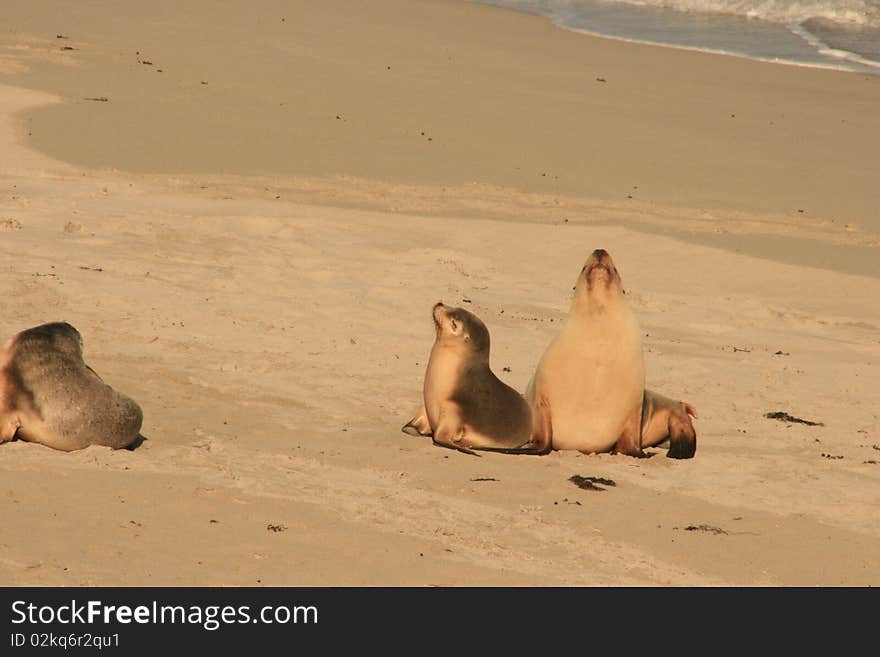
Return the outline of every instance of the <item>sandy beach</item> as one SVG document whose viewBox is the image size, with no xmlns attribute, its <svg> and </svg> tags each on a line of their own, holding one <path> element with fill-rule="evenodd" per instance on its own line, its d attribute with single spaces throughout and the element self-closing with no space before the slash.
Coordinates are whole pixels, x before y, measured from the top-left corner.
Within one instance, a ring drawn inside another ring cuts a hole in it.
<svg viewBox="0 0 880 657">
<path fill-rule="evenodd" d="M 131 452 L 96 447 L 68 454 L 20 441 L 0 445 L 0 583 L 8 585 L 600 585 L 605 586 L 878 585 L 880 576 L 880 77 L 773 64 L 613 41 L 562 31 L 541 18 L 459 1 L 287 2 L 243 3 L 35 3 L 13 0 L 0 39 L 0 341 L 41 322 L 68 320 L 83 334 L 86 360 L 107 382 L 137 400 L 144 410 L 143 445 Z M 696 458 L 677 462 L 657 448 L 649 459 L 557 452 L 541 457 L 455 453 L 399 431 L 420 405 L 424 369 L 433 339 L 431 307 L 438 300 L 476 312 L 491 330 L 494 373 L 521 392 L 568 312 L 572 285 L 591 250 L 611 251 L 642 329 L 648 387 L 698 407 Z M 604 491 L 580 490 L 568 480 L 574 474 L 614 480 Z M 776 410 L 822 424 L 817 426 L 767 419 Z"/>
</svg>

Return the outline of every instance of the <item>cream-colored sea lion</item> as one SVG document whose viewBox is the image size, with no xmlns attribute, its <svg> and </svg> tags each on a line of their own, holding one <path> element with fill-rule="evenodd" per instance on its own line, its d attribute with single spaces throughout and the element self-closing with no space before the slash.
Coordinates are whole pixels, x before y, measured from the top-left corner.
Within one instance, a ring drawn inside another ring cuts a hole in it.
<svg viewBox="0 0 880 657">
<path fill-rule="evenodd" d="M 597 249 L 588 258 L 578 278 L 569 315 L 560 333 L 551 343 L 541 358 L 526 394 L 535 418 L 534 442 L 550 443 L 555 450 L 574 449 L 587 453 L 612 451 L 633 456 L 643 456 L 642 447 L 655 445 L 670 439 L 669 457 L 688 458 L 695 452 L 696 437 L 688 414 L 694 408 L 645 390 L 645 370 L 638 322 L 625 301 L 620 275 L 610 255 L 603 249 Z"/>
<path fill-rule="evenodd" d="M 529 405 L 521 394 L 498 379 L 489 366 L 490 338 L 486 325 L 471 312 L 461 308 L 451 308 L 438 302 L 432 309 L 436 335 L 425 374 L 423 391 L 424 405 L 420 413 L 401 428 L 405 433 L 431 436 L 435 444 L 465 451 L 480 450 L 531 453 L 547 450 L 531 442 L 532 422 Z"/>
<path fill-rule="evenodd" d="M 0 354 L 0 443 L 17 438 L 65 451 L 73 451 L 92 445 L 101 445 L 117 449 L 127 447 L 137 440 L 143 419 L 141 408 L 135 401 L 111 388 L 84 362 L 82 354 L 82 339 L 78 331 L 70 324 L 60 322 L 46 324 L 22 331 L 8 341 Z"/>
<path fill-rule="evenodd" d="M 696 433 L 691 418 L 697 418 L 697 412 L 694 406 L 688 403 L 674 400 L 646 389 L 643 403 L 641 443 L 641 447 L 651 447 L 659 445 L 668 439 L 670 446 L 666 456 L 673 458 L 692 458 L 696 450 Z"/>
<path fill-rule="evenodd" d="M 545 350 L 525 394 L 537 418 L 549 409 L 551 437 L 545 436 L 556 450 L 572 449 L 588 453 L 612 451 L 637 456 L 642 454 L 640 436 L 642 402 L 644 394 L 645 372 L 638 322 L 625 301 L 620 276 L 610 255 L 604 249 L 597 249 L 588 258 L 578 278 L 569 315 L 560 333 Z"/>
</svg>

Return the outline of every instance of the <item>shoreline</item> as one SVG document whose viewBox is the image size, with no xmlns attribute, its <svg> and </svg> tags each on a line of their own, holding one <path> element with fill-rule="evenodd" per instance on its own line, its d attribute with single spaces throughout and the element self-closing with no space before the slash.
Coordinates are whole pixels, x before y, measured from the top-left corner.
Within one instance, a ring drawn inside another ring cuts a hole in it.
<svg viewBox="0 0 880 657">
<path fill-rule="evenodd" d="M 771 20 L 758 17 L 753 18 L 734 13 L 687 11 L 678 12 L 674 9 L 649 5 L 643 6 L 632 4 L 629 9 L 637 12 L 643 9 L 664 12 L 671 12 L 671 16 L 681 15 L 693 19 L 701 18 L 715 20 L 745 21 L 747 25 L 753 20 L 768 27 L 777 27 L 809 44 L 814 50 L 814 55 L 824 55 L 824 61 L 807 61 L 794 58 L 763 56 L 708 46 L 691 45 L 616 34 L 587 26 L 565 24 L 565 19 L 551 12 L 543 13 L 538 9 L 527 7 L 513 7 L 486 0 L 467 0 L 494 7 L 545 18 L 558 28 L 593 37 L 614 40 L 633 44 L 675 49 L 691 52 L 740 58 L 755 62 L 854 73 L 863 75 L 880 76 L 880 62 L 866 58 L 858 53 L 831 47 L 819 37 L 809 32 L 803 25 L 804 21 L 791 23 Z M 831 52 L 840 53 L 834 56 Z"/>
<path fill-rule="evenodd" d="M 869 108 L 880 95 L 880 80 L 856 73 L 799 68 L 579 34 L 554 25 L 548 18 L 498 7 L 462 2 L 416 2 L 411 10 L 395 0 L 387 0 L 366 13 L 360 33 L 321 46 L 308 25 L 322 26 L 340 18 L 333 4 L 297 20 L 298 52 L 286 51 L 292 20 L 266 26 L 266 16 L 253 28 L 265 32 L 267 53 L 236 69 L 228 46 L 230 28 L 207 24 L 205 40 L 188 56 L 160 35 L 148 34 L 155 43 L 141 58 L 134 53 L 138 39 L 127 33 L 109 36 L 93 26 L 95 44 L 68 35 L 74 51 L 51 53 L 52 44 L 30 45 L 29 73 L 0 75 L 10 83 L 50 89 L 66 102 L 26 112 L 20 127 L 29 146 L 79 166 L 173 179 L 275 178 L 283 188 L 313 187 L 306 200 L 331 205 L 354 191 L 333 189 L 334 181 L 356 180 L 358 189 L 374 187 L 368 207 L 385 210 L 422 204 L 430 215 L 459 214 L 459 202 L 443 189 L 490 188 L 496 215 L 502 195 L 508 218 L 516 218 L 524 195 L 546 209 L 558 205 L 561 213 L 544 212 L 541 221 L 622 222 L 633 227 L 663 225 L 654 216 L 708 214 L 720 219 L 668 234 L 693 242 L 725 246 L 725 234 L 753 233 L 753 241 L 736 241 L 772 258 L 775 250 L 761 245 L 761 233 L 746 226 L 774 224 L 794 240 L 816 239 L 815 226 L 833 246 L 827 257 L 793 260 L 877 277 L 880 267 L 872 267 L 872 249 L 880 244 L 880 192 L 870 179 L 880 145 L 880 120 Z M 345 58 L 386 32 L 377 20 L 403 10 L 390 51 L 355 62 Z M 266 87 L 280 71 L 269 56 L 293 57 L 284 64 L 294 88 Z M 439 34 L 464 21 L 467 25 L 444 52 Z M 534 63 L 517 52 L 515 42 L 531 42 L 542 52 Z M 308 80 L 314 67 L 318 75 L 338 82 L 327 88 Z M 818 245 L 791 253 L 821 253 Z M 109 97 L 105 103 L 83 100 L 92 96 Z M 223 115 L 211 108 L 223 102 Z M 484 39 L 490 25 L 499 28 Z"/>
<path fill-rule="evenodd" d="M 852 59 L 852 63 L 864 67 L 865 71 L 848 68 L 842 64 L 836 66 L 832 63 L 807 62 L 790 59 L 762 57 L 718 49 L 669 43 L 605 34 L 587 29 L 568 27 L 552 21 L 559 28 L 594 37 L 620 41 L 628 43 L 675 49 L 690 52 L 740 58 L 759 63 L 772 64 L 845 73 L 853 73 L 859 75 L 880 76 L 880 62 L 875 62 L 861 57 L 856 53 L 848 53 Z M 849 56 L 842 59 L 850 59 Z"/>
</svg>

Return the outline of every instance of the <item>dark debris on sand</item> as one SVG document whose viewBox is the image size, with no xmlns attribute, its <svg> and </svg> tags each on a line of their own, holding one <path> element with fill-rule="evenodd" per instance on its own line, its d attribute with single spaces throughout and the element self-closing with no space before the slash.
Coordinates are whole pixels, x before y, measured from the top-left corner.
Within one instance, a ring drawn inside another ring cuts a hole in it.
<svg viewBox="0 0 880 657">
<path fill-rule="evenodd" d="M 584 490 L 603 491 L 607 489 L 596 484 L 600 484 L 612 487 L 616 486 L 616 482 L 610 479 L 590 476 L 586 477 L 579 475 L 574 475 L 568 478 L 573 483 L 580 488 Z"/>
<path fill-rule="evenodd" d="M 718 535 L 727 535 L 728 532 L 718 527 L 706 524 L 701 524 L 699 525 L 689 525 L 683 528 L 686 531 L 699 531 L 712 533 Z"/>
<path fill-rule="evenodd" d="M 826 426 L 821 422 L 816 422 L 799 418 L 782 411 L 778 411 L 774 412 L 765 413 L 764 417 L 770 419 L 776 419 L 785 422 L 798 423 L 810 426 Z"/>
</svg>

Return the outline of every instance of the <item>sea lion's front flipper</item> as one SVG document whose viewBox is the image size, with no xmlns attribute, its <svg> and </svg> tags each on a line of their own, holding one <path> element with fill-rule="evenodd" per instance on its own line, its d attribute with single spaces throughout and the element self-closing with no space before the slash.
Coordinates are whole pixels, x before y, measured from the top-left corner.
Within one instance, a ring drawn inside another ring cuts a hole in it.
<svg viewBox="0 0 880 657">
<path fill-rule="evenodd" d="M 636 412 L 633 413 L 624 426 L 623 430 L 614 447 L 613 452 L 619 454 L 641 458 L 648 457 L 642 449 L 642 432 L 643 408 L 646 404 L 643 392 L 643 400 Z"/>
<path fill-rule="evenodd" d="M 549 453 L 552 449 L 552 422 L 550 402 L 543 394 L 532 408 L 532 434 L 528 445 L 532 446 L 537 454 L 544 454 Z"/>
<path fill-rule="evenodd" d="M 415 416 L 401 428 L 401 431 L 407 435 L 432 437 L 433 433 L 427 415 L 427 411 L 423 405 L 418 414 Z"/>
<path fill-rule="evenodd" d="M 0 419 L 0 443 L 11 441 L 15 438 L 17 432 L 20 426 L 20 422 L 17 416 L 13 416 L 9 418 Z"/>
<path fill-rule="evenodd" d="M 465 440 L 466 430 L 466 425 L 462 422 L 458 409 L 450 405 L 446 405 L 441 410 L 441 419 L 432 439 L 435 445 L 458 450 L 473 456 L 481 456 L 472 450 L 472 446 Z"/>
</svg>

